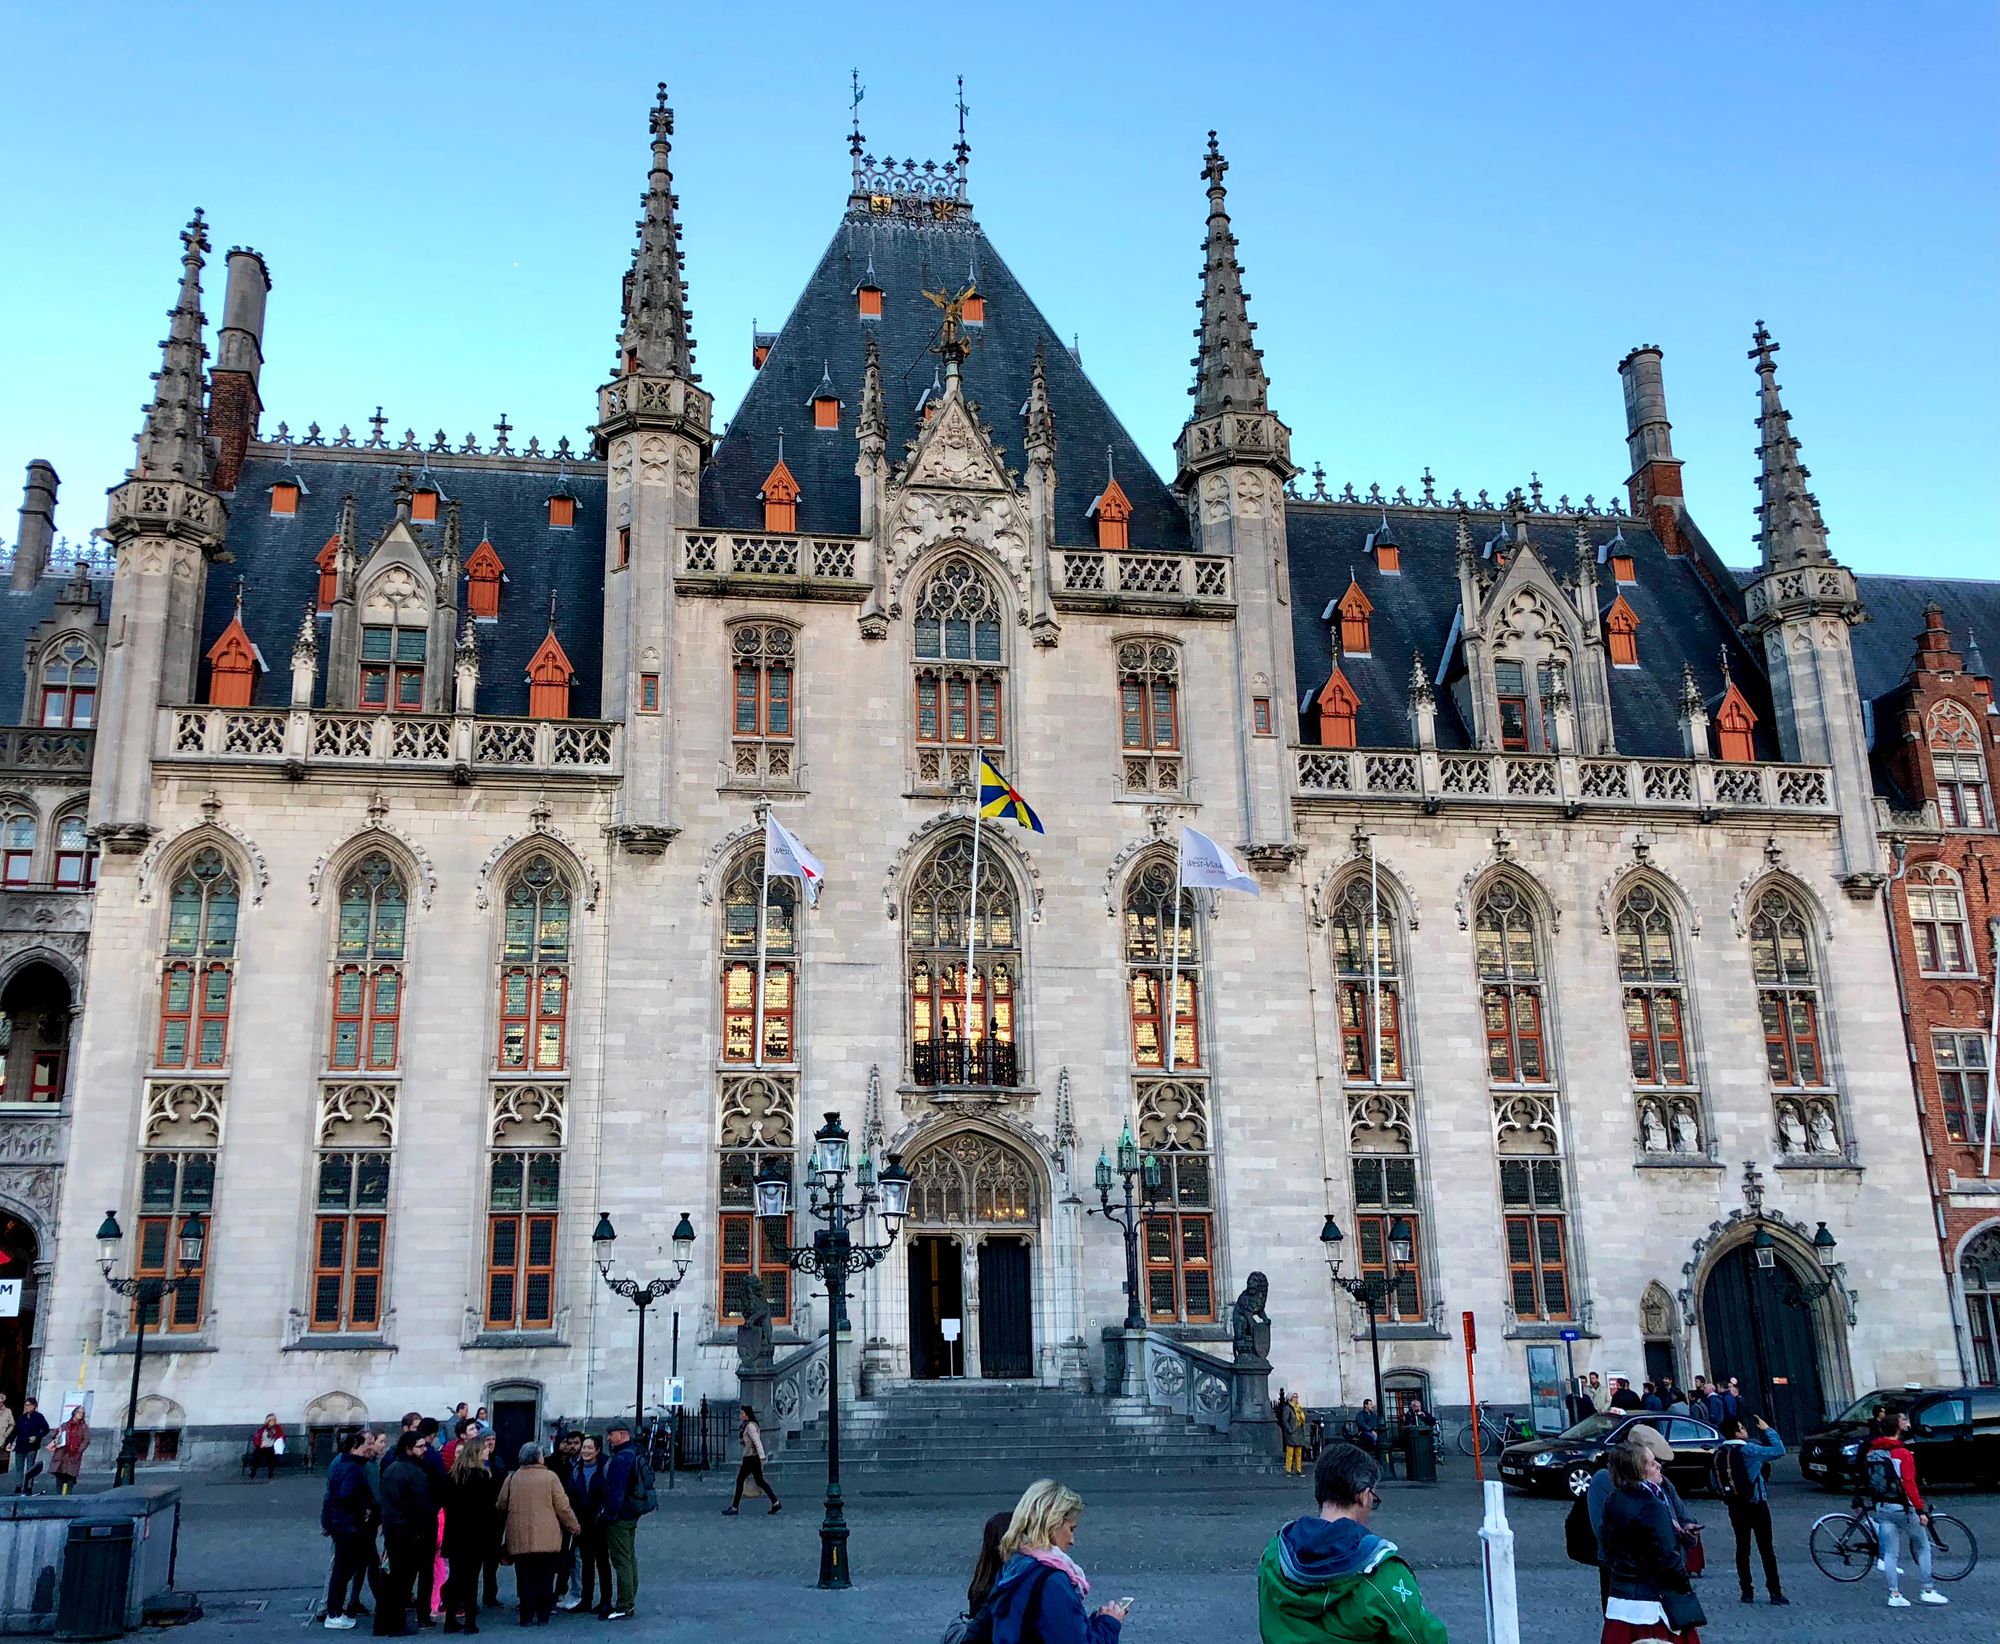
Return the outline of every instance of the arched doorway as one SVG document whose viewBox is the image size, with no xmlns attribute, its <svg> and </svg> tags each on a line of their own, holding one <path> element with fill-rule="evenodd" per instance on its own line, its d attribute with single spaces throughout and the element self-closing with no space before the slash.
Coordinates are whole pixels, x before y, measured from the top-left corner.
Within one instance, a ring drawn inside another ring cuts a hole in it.
<svg viewBox="0 0 2000 1644">
<path fill-rule="evenodd" d="M 1800 1268 L 1785 1248 L 1773 1250 L 1773 1267 L 1760 1269 L 1751 1243 L 1742 1241 L 1716 1258 L 1704 1283 L 1701 1308 L 1705 1357 L 1711 1379 L 1739 1378 L 1745 1411 L 1761 1413 L 1791 1441 L 1822 1424 L 1828 1414 L 1822 1352 L 1821 1299 L 1811 1298 Z"/>
<path fill-rule="evenodd" d="M 1679 1386 L 1682 1380 L 1674 1329 L 1675 1311 L 1672 1298 L 1664 1287 L 1656 1281 L 1650 1284 L 1641 1299 L 1640 1317 L 1645 1377 L 1658 1385 L 1667 1381 Z"/>
<path fill-rule="evenodd" d="M 1972 1348 L 1974 1378 L 1982 1385 L 2000 1384 L 2000 1227 L 1989 1227 L 1967 1242 L 1961 1253 L 1959 1268 Z"/>
<path fill-rule="evenodd" d="M 38 961 L 25 964 L 0 990 L 0 1102 L 56 1104 L 63 1100 L 71 1020 L 72 991 L 64 975 L 52 965 Z"/>
<path fill-rule="evenodd" d="M 988 1379 L 1028 1379 L 1035 1371 L 1033 1249 L 1040 1222 L 1040 1174 L 1031 1160 L 1009 1143 L 984 1131 L 963 1130 L 919 1152 L 909 1163 L 912 1185 L 908 1246 L 911 1376 L 921 1380 L 961 1374 Z"/>
<path fill-rule="evenodd" d="M 0 1211 L 0 1392 L 4 1392 L 12 1409 L 18 1411 L 30 1387 L 30 1360 L 34 1338 L 38 1286 L 36 1267 L 39 1243 L 34 1229 L 25 1219 Z"/>
</svg>

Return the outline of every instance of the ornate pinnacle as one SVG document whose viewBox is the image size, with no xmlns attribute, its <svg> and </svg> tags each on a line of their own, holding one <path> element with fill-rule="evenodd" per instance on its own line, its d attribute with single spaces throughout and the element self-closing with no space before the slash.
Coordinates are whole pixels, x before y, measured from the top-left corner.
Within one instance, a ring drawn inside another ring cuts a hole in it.
<svg viewBox="0 0 2000 1644">
<path fill-rule="evenodd" d="M 663 81 L 649 119 L 652 158 L 631 268 L 625 278 L 623 297 L 624 321 L 619 340 L 620 375 L 639 373 L 699 380 L 693 371 L 693 347 L 679 245 L 680 233 L 675 216 L 678 202 L 673 193 L 669 160 L 674 121 Z"/>
<path fill-rule="evenodd" d="M 455 563 L 459 560 L 461 553 L 460 503 L 456 500 L 450 500 L 447 505 L 442 554 L 445 559 Z"/>
<path fill-rule="evenodd" d="M 1455 526 L 1456 556 L 1461 571 L 1470 568 L 1476 561 L 1472 538 L 1468 511 L 1462 504 L 1457 511 Z"/>
<path fill-rule="evenodd" d="M 864 372 L 857 433 L 865 440 L 873 439 L 878 445 L 886 441 L 887 427 L 882 388 L 878 344 L 872 331 L 866 338 Z"/>
<path fill-rule="evenodd" d="M 1413 650 L 1408 687 L 1409 700 L 1412 707 L 1424 707 L 1433 706 L 1435 702 L 1434 692 L 1420 652 Z"/>
<path fill-rule="evenodd" d="M 456 647 L 456 665 L 459 669 L 468 670 L 476 683 L 479 673 L 479 661 L 474 621 L 469 613 L 464 619 Z"/>
<path fill-rule="evenodd" d="M 1227 210 L 1224 178 L 1228 165 L 1211 130 L 1202 175 L 1207 183 L 1209 209 L 1198 337 L 1200 349 L 1195 357 L 1194 417 L 1212 416 L 1226 407 L 1260 411 L 1268 409 L 1268 382 L 1261 363 L 1261 351 L 1254 344 L 1235 238 Z"/>
<path fill-rule="evenodd" d="M 1580 586 L 1595 582 L 1598 555 L 1589 538 L 1589 533 L 1582 515 L 1578 514 L 1574 521 L 1575 557 L 1575 577 Z"/>
<path fill-rule="evenodd" d="M 307 601 L 304 607 L 304 612 L 292 651 L 294 665 L 308 664 L 316 667 L 319 651 L 317 613 L 313 602 Z"/>
<path fill-rule="evenodd" d="M 201 274 L 209 244 L 202 212 L 198 207 L 181 237 L 184 247 L 181 278 L 176 304 L 169 314 L 170 330 L 162 345 L 162 366 L 154 378 L 155 392 L 136 442 L 137 450 L 132 476 L 158 479 L 179 478 L 200 485 L 207 479 L 207 449 L 203 431 L 204 363 L 208 354 L 202 337 Z"/>
<path fill-rule="evenodd" d="M 1680 716 L 1684 720 L 1691 719 L 1704 712 L 1705 704 L 1690 664 L 1684 662 L 1683 667 L 1679 705 Z"/>
<path fill-rule="evenodd" d="M 1025 406 L 1026 428 L 1025 448 L 1032 454 L 1053 456 L 1056 442 L 1052 411 L 1048 395 L 1043 351 L 1039 344 L 1032 362 L 1030 392 Z"/>
<path fill-rule="evenodd" d="M 1830 560 L 1825 527 L 1815 499 L 1805 485 L 1809 472 L 1799 460 L 1799 443 L 1790 431 L 1789 415 L 1782 405 L 1773 356 L 1778 348 L 1761 319 L 1755 325 L 1750 353 L 1759 380 L 1760 500 L 1757 508 L 1764 565 L 1768 568 Z"/>
<path fill-rule="evenodd" d="M 343 495 L 337 528 L 337 534 L 339 543 L 337 564 L 343 561 L 351 568 L 358 560 L 358 539 L 355 495 L 351 492 Z"/>
</svg>

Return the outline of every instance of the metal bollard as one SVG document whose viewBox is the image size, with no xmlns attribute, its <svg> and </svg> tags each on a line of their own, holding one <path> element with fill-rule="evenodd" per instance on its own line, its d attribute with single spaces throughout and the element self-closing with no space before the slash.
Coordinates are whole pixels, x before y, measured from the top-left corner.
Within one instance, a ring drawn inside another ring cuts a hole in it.
<svg viewBox="0 0 2000 1644">
<path fill-rule="evenodd" d="M 1514 1535 L 1508 1523 L 1504 1503 L 1504 1485 L 1497 1480 L 1484 1483 L 1485 1517 L 1481 1529 L 1487 1644 L 1521 1644 L 1517 1601 Z"/>
</svg>

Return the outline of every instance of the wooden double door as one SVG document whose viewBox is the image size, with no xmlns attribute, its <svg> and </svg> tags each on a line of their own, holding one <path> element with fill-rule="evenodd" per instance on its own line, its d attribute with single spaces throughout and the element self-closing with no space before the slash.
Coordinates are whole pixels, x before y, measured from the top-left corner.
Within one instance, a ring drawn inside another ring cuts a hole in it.
<svg viewBox="0 0 2000 1644">
<path fill-rule="evenodd" d="M 961 1235 L 917 1234 L 909 1243 L 909 1290 L 911 1375 L 920 1381 L 967 1374 L 971 1301 L 966 1292 L 967 1269 Z M 978 1318 L 977 1373 L 983 1380 L 1029 1379 L 1033 1374 L 1031 1247 L 1025 1236 L 987 1235 L 977 1238 L 972 1273 Z M 949 1337 L 947 1321 L 957 1322 L 956 1341 Z"/>
</svg>

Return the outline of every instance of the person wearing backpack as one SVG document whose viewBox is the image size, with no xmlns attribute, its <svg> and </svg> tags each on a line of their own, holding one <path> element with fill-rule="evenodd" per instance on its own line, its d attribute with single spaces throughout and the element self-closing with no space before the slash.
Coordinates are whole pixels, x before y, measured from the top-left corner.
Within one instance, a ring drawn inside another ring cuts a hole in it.
<svg viewBox="0 0 2000 1644">
<path fill-rule="evenodd" d="M 979 1619 L 989 1618 L 992 1644 L 1116 1644 L 1132 1599 L 1117 1599 L 1085 1612 L 1091 1584 L 1071 1554 L 1083 1505 L 1081 1497 L 1055 1481 L 1044 1479 L 1031 1484 L 1018 1502 L 1000 1542 L 1002 1569 Z"/>
<path fill-rule="evenodd" d="M 1761 1559 L 1770 1604 L 1787 1606 L 1790 1601 L 1783 1595 L 1775 1556 L 1767 1484 L 1769 1464 L 1786 1454 L 1782 1437 L 1760 1416 L 1752 1416 L 1747 1424 L 1741 1416 L 1726 1417 L 1720 1428 L 1723 1441 L 1711 1461 L 1711 1486 L 1715 1495 L 1725 1503 L 1734 1536 L 1741 1603 L 1755 1603 L 1750 1560 L 1753 1536 Z M 1756 1428 L 1756 1437 L 1750 1437 L 1749 1426 Z"/>
<path fill-rule="evenodd" d="M 603 1522 L 606 1548 L 614 1576 L 616 1592 L 605 1620 L 624 1620 L 633 1616 L 640 1583 L 636 1549 L 637 1520 L 657 1509 L 657 1498 L 651 1469 L 634 1440 L 630 1423 L 615 1419 L 605 1430 L 610 1453 L 605 1469 Z"/>
<path fill-rule="evenodd" d="M 1901 1438 L 1903 1418 L 1899 1412 L 1886 1410 L 1875 1421 L 1876 1436 L 1864 1456 L 1864 1486 L 1874 1518 L 1889 1590 L 1888 1607 L 1910 1608 L 1910 1600 L 1900 1593 L 1899 1545 L 1906 1538 L 1915 1556 L 1922 1583 L 1920 1602 L 1942 1606 L 1950 1601 L 1935 1588 L 1932 1573 L 1929 1523 L 1930 1515 L 1919 1490 L 1914 1457 Z"/>
</svg>

